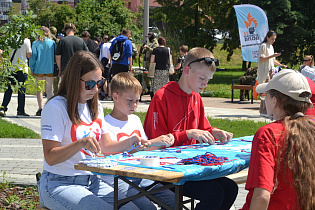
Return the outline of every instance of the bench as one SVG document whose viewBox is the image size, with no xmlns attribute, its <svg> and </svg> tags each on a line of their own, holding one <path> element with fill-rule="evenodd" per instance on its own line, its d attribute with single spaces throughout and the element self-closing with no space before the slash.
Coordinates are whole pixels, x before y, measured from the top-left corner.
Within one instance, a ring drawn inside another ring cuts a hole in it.
<svg viewBox="0 0 315 210">
<path fill-rule="evenodd" d="M 239 79 L 232 79 L 232 83 L 231 88 L 232 90 L 231 101 L 233 104 L 234 98 L 234 89 L 246 90 L 251 91 L 251 104 L 253 104 L 253 92 L 255 84 L 255 80 L 254 82 L 253 80 L 251 85 L 244 85 L 234 84 L 234 81 L 239 81 Z M 248 96 L 248 101 L 249 99 L 249 94 Z"/>
</svg>

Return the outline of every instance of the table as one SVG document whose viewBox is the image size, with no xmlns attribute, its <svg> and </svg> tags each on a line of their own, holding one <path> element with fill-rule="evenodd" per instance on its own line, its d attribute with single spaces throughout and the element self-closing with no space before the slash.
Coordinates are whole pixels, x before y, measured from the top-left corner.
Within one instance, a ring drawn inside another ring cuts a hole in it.
<svg viewBox="0 0 315 210">
<path fill-rule="evenodd" d="M 183 184 L 187 181 L 194 181 L 214 179 L 236 173 L 248 167 L 250 158 L 251 144 L 253 136 L 245 136 L 247 137 L 235 138 L 227 144 L 222 144 L 218 143 L 214 145 L 208 145 L 204 144 L 181 146 L 177 147 L 151 151 L 143 151 L 135 153 L 133 157 L 123 157 L 121 154 L 117 155 L 113 155 L 106 158 L 113 161 L 117 161 L 118 165 L 112 168 L 92 167 L 88 166 L 85 164 L 76 164 L 75 168 L 79 170 L 84 170 L 91 171 L 97 174 L 111 174 L 116 176 L 114 182 L 115 195 L 114 208 L 118 210 L 119 206 L 135 198 L 142 196 L 146 196 L 158 203 L 167 209 L 170 209 L 150 194 L 174 187 L 175 191 L 176 209 L 181 209 L 183 205 Z M 176 161 L 204 154 L 209 151 L 219 157 L 223 156 L 228 158 L 228 161 L 222 163 L 222 164 L 210 166 L 203 166 L 194 164 L 184 165 L 179 165 Z M 144 190 L 135 185 L 125 178 L 126 177 L 148 179 L 161 182 L 166 182 L 171 184 L 165 186 L 160 189 L 155 189 L 151 191 Z M 121 179 L 134 187 L 141 192 L 137 195 L 118 201 L 118 179 Z M 160 158 L 161 165 L 157 167 L 149 167 L 140 165 L 138 159 L 142 156 L 159 156 Z"/>
</svg>

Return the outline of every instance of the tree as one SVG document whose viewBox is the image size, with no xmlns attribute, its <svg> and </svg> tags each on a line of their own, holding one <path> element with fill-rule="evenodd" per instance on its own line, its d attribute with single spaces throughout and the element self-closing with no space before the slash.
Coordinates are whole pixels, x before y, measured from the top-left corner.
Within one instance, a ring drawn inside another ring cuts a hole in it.
<svg viewBox="0 0 315 210">
<path fill-rule="evenodd" d="M 305 54 L 310 54 L 314 55 L 315 51 L 315 34 L 313 13 L 315 10 L 314 4 L 308 0 L 279 0 L 271 1 L 249 0 L 198 0 L 194 1 L 166 0 L 158 0 L 156 1 L 163 6 L 154 10 L 154 17 L 156 21 L 162 21 L 167 31 L 172 31 L 180 37 L 186 37 L 186 43 L 191 47 L 200 46 L 212 50 L 216 43 L 213 37 L 215 33 L 215 28 L 222 32 L 229 31 L 229 37 L 224 37 L 224 43 L 222 48 L 228 51 L 227 59 L 229 60 L 235 49 L 240 48 L 240 44 L 236 17 L 233 5 L 244 4 L 251 4 L 259 6 L 265 11 L 268 18 L 269 26 L 270 30 L 275 30 L 278 34 L 277 40 L 274 46 L 276 51 L 285 50 L 283 54 L 279 59 L 283 62 L 289 64 L 298 64 Z"/>
<path fill-rule="evenodd" d="M 12 71 L 17 71 L 20 69 L 25 69 L 25 64 L 21 63 L 17 65 L 12 65 L 10 60 L 10 54 L 15 50 L 21 47 L 24 42 L 25 37 L 31 38 L 35 39 L 41 33 L 38 26 L 37 28 L 33 22 L 36 17 L 31 11 L 26 11 L 26 15 L 12 15 L 12 11 L 11 11 L 8 22 L 4 26 L 0 27 L 0 49 L 3 51 L 1 61 L 0 82 L 1 80 L 0 86 L 0 90 L 3 91 L 7 89 L 8 83 L 11 83 L 10 79 L 16 81 L 12 75 Z M 18 88 L 19 84 L 15 87 Z"/>
</svg>

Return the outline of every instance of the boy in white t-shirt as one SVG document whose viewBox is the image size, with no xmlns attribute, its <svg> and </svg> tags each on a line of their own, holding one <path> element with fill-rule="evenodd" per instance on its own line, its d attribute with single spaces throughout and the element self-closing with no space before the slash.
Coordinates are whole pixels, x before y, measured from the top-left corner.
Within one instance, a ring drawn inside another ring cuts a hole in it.
<svg viewBox="0 0 315 210">
<path fill-rule="evenodd" d="M 133 114 L 137 107 L 140 99 L 140 95 L 142 91 L 142 87 L 137 79 L 128 73 L 119 73 L 113 77 L 111 84 L 112 96 L 114 103 L 113 111 L 105 117 L 105 126 L 109 132 L 110 137 L 112 141 L 124 141 L 133 138 L 147 139 L 146 135 L 139 117 Z M 174 142 L 174 138 L 172 134 L 166 134 L 150 140 L 151 144 L 148 146 L 163 146 L 170 147 Z M 175 200 L 174 193 L 169 190 L 164 190 L 153 195 L 173 209 L 174 208 Z M 128 197 L 139 193 L 139 191 L 124 182 L 119 180 L 119 191 L 123 194 Z M 132 201 L 141 209 L 157 209 L 146 196 L 136 199 Z M 146 187 L 154 182 L 150 180 L 134 179 L 132 181 L 141 187 Z M 102 179 L 109 184 L 113 185 L 114 181 L 113 176 L 102 176 Z M 160 183 L 154 187 L 162 186 Z"/>
</svg>

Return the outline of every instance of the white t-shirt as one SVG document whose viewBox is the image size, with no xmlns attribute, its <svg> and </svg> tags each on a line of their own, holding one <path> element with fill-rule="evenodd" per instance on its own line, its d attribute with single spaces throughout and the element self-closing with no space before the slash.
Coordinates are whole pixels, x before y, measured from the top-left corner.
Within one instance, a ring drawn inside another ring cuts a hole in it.
<svg viewBox="0 0 315 210">
<path fill-rule="evenodd" d="M 110 51 L 109 49 L 111 45 L 111 42 L 106 42 L 108 43 L 104 43 L 101 48 L 100 53 L 99 60 L 101 61 L 102 58 L 105 57 L 109 59 L 110 59 Z M 109 61 L 106 67 L 109 68 L 109 63 L 110 63 Z"/>
<path fill-rule="evenodd" d="M 301 74 L 310 79 L 314 82 L 315 82 L 315 68 L 312 68 L 308 66 L 306 66 L 301 70 Z"/>
<path fill-rule="evenodd" d="M 83 104 L 78 103 L 79 116 L 82 121 L 80 125 L 76 125 L 71 122 L 68 115 L 67 110 L 66 98 L 61 96 L 57 96 L 49 101 L 44 107 L 41 117 L 41 138 L 44 139 L 56 141 L 61 143 L 61 146 L 64 146 L 83 138 L 88 136 L 94 137 L 99 141 L 102 134 L 109 133 L 105 128 L 104 115 L 102 106 L 99 102 L 99 113 L 98 118 L 92 121 L 87 103 Z M 49 166 L 44 159 L 44 170 L 57 174 L 66 176 L 85 175 L 90 175 L 93 173 L 86 171 L 78 170 L 74 169 L 74 165 L 78 163 L 80 160 L 93 157 L 95 155 L 86 149 L 82 149 L 73 156 L 67 160 L 61 163 Z"/>
<path fill-rule="evenodd" d="M 147 139 L 147 137 L 144 131 L 140 118 L 134 114 L 128 115 L 128 119 L 129 120 L 125 121 L 118 120 L 114 118 L 109 114 L 105 117 L 105 126 L 109 134 L 112 141 L 121 141 L 125 140 L 131 136 L 138 134 L 138 136 L 143 137 L 141 138 Z"/>
<path fill-rule="evenodd" d="M 12 65 L 17 65 L 18 63 L 17 64 L 18 58 L 21 62 L 22 60 L 27 66 L 28 59 L 26 54 L 32 52 L 31 47 L 31 43 L 29 39 L 27 38 L 24 39 L 24 44 L 18 49 L 17 50 L 14 56 L 12 63 Z M 28 69 L 29 68 L 25 67 L 25 70 L 28 74 Z M 11 53 L 11 57 L 13 55 L 14 49 Z M 22 70 L 21 68 L 20 70 Z"/>
<path fill-rule="evenodd" d="M 257 75 L 258 79 L 258 84 L 264 83 L 267 78 L 268 78 L 269 70 L 275 69 L 274 68 L 274 63 L 275 57 L 271 58 L 266 61 L 260 62 L 259 60 L 258 65 Z M 259 52 L 258 57 L 267 57 L 274 54 L 274 50 L 273 46 L 266 43 L 262 43 L 259 48 Z"/>
<path fill-rule="evenodd" d="M 109 114 L 105 117 L 105 126 L 109 133 L 110 137 L 112 141 L 123 141 L 132 136 L 137 134 L 141 137 L 145 139 L 147 139 L 147 137 L 144 131 L 140 118 L 134 114 L 128 115 L 128 119 L 129 120 L 125 121 L 118 120 L 114 118 Z M 112 175 L 108 176 L 109 175 L 105 176 L 100 177 L 105 181 L 110 184 L 114 184 L 114 180 Z"/>
</svg>

